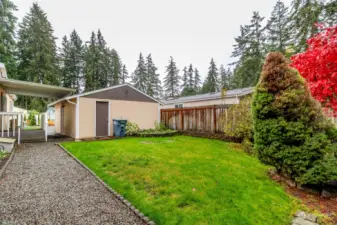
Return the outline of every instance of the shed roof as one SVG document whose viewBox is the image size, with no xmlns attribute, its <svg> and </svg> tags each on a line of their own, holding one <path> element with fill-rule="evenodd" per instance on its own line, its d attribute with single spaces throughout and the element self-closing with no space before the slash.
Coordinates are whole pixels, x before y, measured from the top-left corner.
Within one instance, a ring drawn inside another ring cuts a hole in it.
<svg viewBox="0 0 337 225">
<path fill-rule="evenodd" d="M 74 95 L 65 97 L 49 104 L 48 106 L 52 106 L 62 101 L 67 100 L 68 100 L 79 97 L 83 97 L 88 96 L 88 97 L 101 92 L 105 92 L 111 90 L 119 88 L 124 87 L 126 86 L 131 88 L 136 91 L 140 94 L 146 96 L 146 97 L 151 99 L 156 102 L 161 103 L 159 100 L 154 98 L 139 90 L 131 85 L 127 83 L 123 84 L 122 84 L 109 87 L 92 91 L 86 92 L 79 94 Z"/>
<path fill-rule="evenodd" d="M 180 97 L 172 99 L 162 100 L 163 104 L 165 105 L 181 103 L 198 101 L 202 101 L 219 99 L 223 98 L 222 95 L 222 92 L 212 92 L 214 93 L 209 93 L 196 95 L 190 96 Z M 229 90 L 227 91 L 225 96 L 224 98 L 236 97 L 236 96 L 239 97 L 247 95 L 253 93 L 254 89 L 253 87 L 247 87 L 249 88 L 244 88 Z"/>
</svg>

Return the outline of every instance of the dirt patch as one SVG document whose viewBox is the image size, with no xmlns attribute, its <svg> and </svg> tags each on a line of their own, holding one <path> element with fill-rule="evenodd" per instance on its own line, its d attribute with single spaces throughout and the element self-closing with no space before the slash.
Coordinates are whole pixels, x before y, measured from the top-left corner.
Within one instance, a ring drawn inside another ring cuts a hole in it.
<svg viewBox="0 0 337 225">
<path fill-rule="evenodd" d="M 318 194 L 309 193 L 303 190 L 297 189 L 299 188 L 289 186 L 286 182 L 286 181 L 278 178 L 278 175 L 273 175 L 275 176 L 271 176 L 271 178 L 283 186 L 287 193 L 288 193 L 297 198 L 301 200 L 302 204 L 306 206 L 310 209 L 314 211 L 318 211 L 325 215 L 327 218 L 322 221 L 321 220 L 322 224 L 337 224 L 337 198 L 333 198 L 331 199 L 323 197 Z"/>
</svg>

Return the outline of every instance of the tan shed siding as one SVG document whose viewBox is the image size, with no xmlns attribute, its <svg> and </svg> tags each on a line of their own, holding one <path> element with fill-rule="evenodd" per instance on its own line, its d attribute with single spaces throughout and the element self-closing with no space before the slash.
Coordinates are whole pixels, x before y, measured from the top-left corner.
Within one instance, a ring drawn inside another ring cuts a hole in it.
<svg viewBox="0 0 337 225">
<path fill-rule="evenodd" d="M 61 103 L 57 103 L 55 106 L 55 129 L 56 133 L 61 133 Z"/>
<path fill-rule="evenodd" d="M 80 118 L 79 119 L 79 138 L 87 138 L 94 137 L 95 135 L 95 119 L 96 121 L 95 115 L 96 99 L 89 98 L 85 98 L 81 97 L 80 99 L 79 97 L 79 108 L 80 106 L 79 114 Z"/>
<path fill-rule="evenodd" d="M 136 123 L 141 129 L 145 129 L 154 128 L 155 122 L 158 122 L 158 114 L 159 112 L 158 107 L 159 107 L 158 103 L 144 102 L 115 100 L 99 99 L 80 97 L 80 138 L 89 138 L 95 136 L 96 106 L 96 101 L 101 101 L 110 102 L 110 117 L 109 121 L 110 127 L 110 134 L 113 135 L 113 126 L 112 119 L 125 119 L 132 122 Z"/>
<path fill-rule="evenodd" d="M 65 102 L 64 113 L 64 134 L 71 137 L 75 137 L 76 123 L 76 105 L 72 104 L 68 102 Z"/>
</svg>

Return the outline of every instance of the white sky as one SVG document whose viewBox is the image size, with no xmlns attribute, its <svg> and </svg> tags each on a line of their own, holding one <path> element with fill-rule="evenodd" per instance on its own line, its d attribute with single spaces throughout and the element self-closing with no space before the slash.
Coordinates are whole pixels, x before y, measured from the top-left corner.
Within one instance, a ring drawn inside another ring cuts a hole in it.
<svg viewBox="0 0 337 225">
<path fill-rule="evenodd" d="M 174 57 L 180 71 L 191 63 L 198 68 L 204 78 L 212 56 L 219 67 L 221 63 L 225 65 L 231 62 L 230 56 L 233 49 L 234 37 L 239 36 L 239 25 L 249 24 L 254 11 L 259 11 L 261 16 L 268 18 L 277 0 L 157 0 L 27 0 L 13 0 L 18 7 L 17 15 L 20 21 L 28 11 L 33 2 L 37 1 L 46 13 L 54 29 L 54 35 L 59 38 L 57 42 L 60 46 L 61 38 L 66 34 L 70 34 L 74 27 L 84 41 L 89 40 L 92 31 L 100 28 L 108 45 L 117 50 L 130 73 L 134 71 L 140 51 L 145 57 L 150 52 L 162 78 L 170 56 Z M 284 0 L 285 4 L 290 5 L 290 0 Z"/>
</svg>

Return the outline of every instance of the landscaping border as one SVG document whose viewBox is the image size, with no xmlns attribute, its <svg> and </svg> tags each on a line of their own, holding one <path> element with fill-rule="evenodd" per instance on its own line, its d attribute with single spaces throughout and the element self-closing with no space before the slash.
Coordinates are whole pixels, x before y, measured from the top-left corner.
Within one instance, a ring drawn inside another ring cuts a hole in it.
<svg viewBox="0 0 337 225">
<path fill-rule="evenodd" d="M 170 137 L 178 135 L 180 135 L 180 132 L 178 131 L 170 131 L 172 132 L 163 133 L 165 132 L 161 133 L 155 133 L 157 132 L 149 133 L 137 133 L 132 136 L 137 137 Z"/>
<path fill-rule="evenodd" d="M 152 221 L 137 209 L 127 200 L 117 192 L 114 190 L 108 185 L 100 178 L 89 168 L 78 159 L 71 153 L 66 149 L 59 143 L 56 144 L 64 151 L 79 164 L 84 168 L 100 182 L 103 186 L 119 200 L 131 210 L 131 211 L 148 225 L 155 225 L 155 222 Z"/>
<path fill-rule="evenodd" d="M 240 143 L 242 142 L 242 138 L 231 136 L 229 136 L 223 133 L 208 133 L 202 132 L 184 131 L 179 131 L 180 134 L 183 135 L 187 136 L 198 137 L 210 139 L 214 139 L 223 141 L 230 142 Z"/>
<path fill-rule="evenodd" d="M 15 145 L 14 148 L 13 148 L 11 153 L 9 157 L 6 162 L 0 170 L 0 177 L 1 179 L 3 175 L 10 162 L 11 162 L 14 156 L 16 148 L 17 148 L 17 145 Z"/>
</svg>

